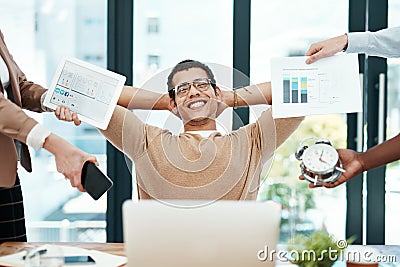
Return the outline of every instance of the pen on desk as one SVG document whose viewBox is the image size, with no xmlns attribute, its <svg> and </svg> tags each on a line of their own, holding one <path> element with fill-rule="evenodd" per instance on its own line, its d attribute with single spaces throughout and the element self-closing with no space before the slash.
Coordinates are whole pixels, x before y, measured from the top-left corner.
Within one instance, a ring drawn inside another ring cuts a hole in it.
<svg viewBox="0 0 400 267">
<path fill-rule="evenodd" d="M 31 258 L 37 255 L 42 255 L 46 253 L 47 251 L 47 249 L 44 249 L 37 251 L 30 256 L 28 257 Z M 25 260 L 26 258 L 26 254 L 22 259 Z"/>
</svg>

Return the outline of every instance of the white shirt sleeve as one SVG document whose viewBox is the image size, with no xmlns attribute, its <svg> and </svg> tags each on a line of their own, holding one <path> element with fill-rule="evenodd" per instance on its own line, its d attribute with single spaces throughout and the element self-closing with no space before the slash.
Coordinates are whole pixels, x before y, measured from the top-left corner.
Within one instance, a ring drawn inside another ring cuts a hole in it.
<svg viewBox="0 0 400 267">
<path fill-rule="evenodd" d="M 46 138 L 51 134 L 51 132 L 43 126 L 39 124 L 36 124 L 28 134 L 27 137 L 27 145 L 34 148 L 37 151 L 41 149 L 42 148 Z"/>
<path fill-rule="evenodd" d="M 364 53 L 372 56 L 391 57 L 400 57 L 400 27 L 394 27 L 392 28 L 385 29 L 375 32 L 360 32 L 348 33 L 348 46 L 346 52 L 349 53 Z"/>
<path fill-rule="evenodd" d="M 47 94 L 47 91 L 43 93 L 40 99 L 41 107 L 42 111 L 47 112 L 52 112 L 55 111 L 45 106 L 44 105 L 44 100 Z"/>
</svg>

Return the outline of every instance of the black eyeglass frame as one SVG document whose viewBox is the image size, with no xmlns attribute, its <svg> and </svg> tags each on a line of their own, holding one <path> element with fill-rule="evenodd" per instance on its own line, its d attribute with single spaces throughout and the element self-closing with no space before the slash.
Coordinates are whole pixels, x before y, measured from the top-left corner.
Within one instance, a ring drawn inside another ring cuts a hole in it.
<svg viewBox="0 0 400 267">
<path fill-rule="evenodd" d="M 206 81 L 210 87 L 210 84 L 215 91 L 216 86 L 216 82 L 215 84 L 211 79 L 207 78 L 199 78 L 189 82 L 184 82 L 176 85 L 175 87 L 168 89 L 168 92 L 171 99 L 175 99 L 175 96 L 177 96 L 177 91 L 178 87 L 183 85 L 184 84 L 190 84 L 190 86 L 194 86 L 197 90 L 201 91 L 205 91 L 208 90 L 208 86 L 205 90 L 198 89 L 196 85 L 195 86 L 195 82 Z M 190 87 L 189 88 L 190 90 Z"/>
</svg>

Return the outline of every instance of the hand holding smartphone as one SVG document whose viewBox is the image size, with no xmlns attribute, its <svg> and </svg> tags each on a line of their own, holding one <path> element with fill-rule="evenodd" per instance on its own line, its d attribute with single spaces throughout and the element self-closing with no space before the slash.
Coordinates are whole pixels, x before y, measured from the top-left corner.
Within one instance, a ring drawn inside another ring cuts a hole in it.
<svg viewBox="0 0 400 267">
<path fill-rule="evenodd" d="M 86 191 L 94 200 L 98 200 L 101 196 L 111 188 L 113 184 L 112 180 L 110 179 L 100 171 L 94 163 L 87 161 L 84 165 L 82 169 L 81 180 L 83 187 Z"/>
</svg>

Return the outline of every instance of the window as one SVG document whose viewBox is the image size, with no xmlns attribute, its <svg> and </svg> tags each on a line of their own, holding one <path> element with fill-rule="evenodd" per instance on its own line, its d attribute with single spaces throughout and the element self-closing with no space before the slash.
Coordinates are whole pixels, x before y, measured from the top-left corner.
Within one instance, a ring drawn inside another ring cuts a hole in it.
<svg viewBox="0 0 400 267">
<path fill-rule="evenodd" d="M 159 69 L 160 62 L 158 61 L 160 61 L 160 57 L 157 55 L 148 55 L 148 68 L 152 70 L 156 70 Z"/>
<path fill-rule="evenodd" d="M 194 0 L 190 1 L 172 0 L 168 1 L 160 0 L 135 0 L 133 37 L 134 45 L 134 53 L 133 58 L 134 62 L 133 81 L 134 86 L 148 89 L 161 93 L 167 92 L 167 77 L 171 68 L 180 61 L 187 59 L 192 59 L 207 63 L 217 63 L 226 68 L 232 68 L 233 14 L 233 0 Z M 137 115 L 149 124 L 168 129 L 175 133 L 182 130 L 181 121 L 167 111 L 134 111 Z M 150 34 L 144 30 L 142 25 L 150 24 L 150 18 L 163 23 L 162 33 L 156 34 Z M 227 116 L 225 120 L 231 122 L 229 111 L 225 111 L 223 115 Z M 137 195 L 136 186 L 133 186 L 133 199 Z M 223 78 L 216 77 L 220 83 Z M 201 20 L 198 19 L 201 13 Z M 168 119 L 168 123 L 163 123 Z"/>
<path fill-rule="evenodd" d="M 152 18 L 147 18 L 147 32 L 150 34 L 155 34 L 159 32 L 159 19 L 155 17 L 150 17 Z"/>
<path fill-rule="evenodd" d="M 400 201 L 400 161 L 396 161 L 386 166 L 386 190 L 385 201 L 386 205 L 385 232 L 385 244 L 390 245 L 396 245 L 400 244 L 399 232 L 397 223 L 400 219 L 399 213 L 396 210 Z M 387 80 L 387 121 L 386 119 L 387 127 L 387 139 L 390 139 L 400 133 L 400 71 L 400 60 L 397 58 L 392 58 L 387 61 L 388 65 Z M 400 14 L 400 2 L 393 0 L 388 1 L 389 6 L 388 17 L 388 26 L 391 27 L 399 26 L 398 17 Z"/>
<path fill-rule="evenodd" d="M 106 1 L 89 0 L 85 1 L 72 1 L 18 0 L 12 1 L 0 0 L 3 14 L 0 18 L 3 33 L 9 49 L 22 70 L 27 75 L 28 79 L 45 87 L 49 86 L 56 68 L 61 57 L 66 56 L 76 57 L 102 67 L 106 67 L 106 21 L 105 17 Z M 40 241 L 44 242 L 57 241 L 93 241 L 102 242 L 106 241 L 105 223 L 106 199 L 105 195 L 98 201 L 92 200 L 89 195 L 71 187 L 69 181 L 56 171 L 54 157 L 43 149 L 36 152 L 31 150 L 33 173 L 27 173 L 20 167 L 18 172 L 20 177 L 23 190 L 28 241 Z M 86 124 L 81 127 L 76 127 L 71 124 L 57 121 L 53 113 L 40 114 L 29 112 L 29 114 L 52 131 L 81 149 L 96 156 L 104 173 L 106 173 L 106 142 L 96 129 Z"/>
<path fill-rule="evenodd" d="M 295 159 L 294 154 L 300 143 L 307 138 L 312 137 L 329 138 L 336 148 L 342 148 L 346 147 L 346 114 L 341 115 L 310 116 L 305 119 L 297 131 L 276 151 L 271 170 L 265 170 L 265 180 L 259 193 L 259 200 L 273 199 L 281 202 L 283 206 L 281 234 L 281 242 L 285 242 L 296 233 L 309 233 L 321 228 L 325 228 L 338 239 L 345 237 L 346 200 L 346 191 L 344 185 L 331 190 L 322 188 L 310 190 L 307 182 L 297 180 L 300 173 L 299 161 Z M 300 56 L 304 55 L 309 46 L 314 42 L 342 34 L 348 30 L 348 1 L 344 0 L 324 3 L 321 7 L 318 0 L 311 0 L 296 2 L 287 0 L 270 2 L 272 1 L 252 0 L 251 35 L 251 83 L 257 83 L 270 80 L 270 58 L 275 57 Z M 311 13 L 309 7 L 318 6 L 320 11 Z"/>
<path fill-rule="evenodd" d="M 232 23 L 233 3 L 231 0 L 201 0 L 187 1 L 173 0 L 169 1 L 155 0 L 135 0 L 134 17 L 134 83 L 138 85 L 143 83 L 157 71 L 172 67 L 177 63 L 185 59 L 193 59 L 201 61 L 222 64 L 226 66 L 232 66 L 232 49 L 233 27 Z M 149 55 L 155 55 L 163 60 L 159 62 L 157 70 L 151 69 L 151 62 Z M 149 34 L 150 28 L 154 29 L 157 28 L 159 34 Z M 193 19 L 201 13 L 202 19 L 200 24 L 198 19 Z M 163 24 L 162 35 L 160 32 L 160 20 Z M 144 33 L 143 25 L 149 25 Z M 216 16 L 219 20 L 215 20 Z"/>
</svg>

